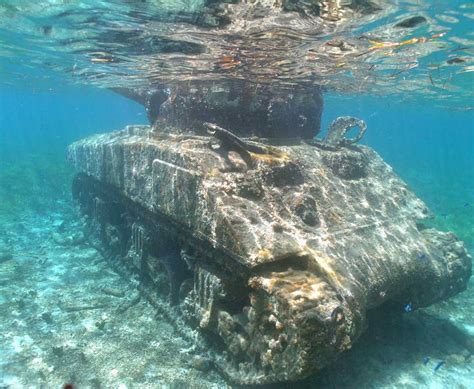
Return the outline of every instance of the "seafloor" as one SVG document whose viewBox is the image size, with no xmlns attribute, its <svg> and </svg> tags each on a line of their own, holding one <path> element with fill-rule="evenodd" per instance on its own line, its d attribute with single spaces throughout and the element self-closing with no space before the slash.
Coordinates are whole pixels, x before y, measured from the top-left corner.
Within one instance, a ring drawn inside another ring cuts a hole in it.
<svg viewBox="0 0 474 389">
<path fill-rule="evenodd" d="M 123 279 L 111 269 L 97 251 L 87 245 L 81 231 L 81 219 L 76 210 L 68 201 L 58 201 L 53 213 L 22 212 L 20 216 L 4 218 L 0 224 L 0 347 L 0 388 L 47 387 L 60 387 L 66 383 L 73 383 L 78 387 L 105 388 L 204 387 L 208 388 L 228 386 L 223 378 L 199 355 L 188 341 L 179 336 L 171 324 L 157 314 L 153 307 L 138 294 L 133 283 Z M 341 357 L 331 366 L 302 382 L 287 387 L 356 388 L 469 388 L 474 386 L 474 286 L 471 280 L 470 289 L 450 300 L 419 311 L 403 314 L 374 313 L 369 328 L 354 348 Z"/>
</svg>

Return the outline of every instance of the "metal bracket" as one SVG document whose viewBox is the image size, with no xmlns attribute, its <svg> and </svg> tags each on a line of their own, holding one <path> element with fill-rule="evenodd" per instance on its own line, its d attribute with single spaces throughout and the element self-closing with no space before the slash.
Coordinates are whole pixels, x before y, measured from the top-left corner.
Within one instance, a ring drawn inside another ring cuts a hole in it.
<svg viewBox="0 0 474 389">
<path fill-rule="evenodd" d="M 347 146 L 356 143 L 361 140 L 365 133 L 367 129 L 367 125 L 363 120 L 348 116 L 343 116 L 336 119 L 330 124 L 326 138 L 322 141 L 327 145 L 337 147 Z M 346 138 L 345 136 L 350 129 L 355 127 L 359 128 L 358 134 L 352 138 Z"/>
<path fill-rule="evenodd" d="M 147 236 L 145 228 L 137 223 L 133 223 L 131 229 L 131 246 L 129 251 L 128 256 L 137 269 L 141 270 L 142 266 L 142 260 L 147 256 L 146 250 L 146 246 Z"/>
</svg>

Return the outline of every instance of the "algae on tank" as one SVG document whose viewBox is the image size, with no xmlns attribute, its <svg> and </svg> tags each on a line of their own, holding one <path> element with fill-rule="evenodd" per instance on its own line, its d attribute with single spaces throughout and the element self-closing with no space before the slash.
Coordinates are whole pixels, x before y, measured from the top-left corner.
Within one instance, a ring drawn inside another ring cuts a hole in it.
<svg viewBox="0 0 474 389">
<path fill-rule="evenodd" d="M 139 280 L 139 287 L 185 333 L 199 330 L 202 337 L 197 342 L 225 376 L 240 384 L 260 384 L 300 379 L 327 365 L 340 353 L 351 348 L 366 327 L 367 311 L 387 303 L 395 310 L 410 312 L 451 296 L 465 289 L 471 273 L 471 259 L 461 242 L 453 234 L 425 228 L 421 222 L 430 212 L 370 147 L 354 145 L 365 133 L 365 123 L 349 118 L 338 118 L 332 125 L 325 140 L 306 138 L 242 139 L 217 125 L 207 123 L 203 128 L 173 127 L 160 121 L 153 129 L 146 126 L 130 126 L 119 132 L 96 135 L 75 143 L 69 149 L 69 158 L 80 172 L 73 184 L 73 193 L 88 218 L 88 237 L 114 267 Z M 346 130 L 355 125 L 360 126 L 358 137 L 346 138 Z"/>
<path fill-rule="evenodd" d="M 278 384 L 306 387 L 429 387 L 472 386 L 473 342 L 471 256 L 474 229 L 472 161 L 474 138 L 466 129 L 472 122 L 472 7 L 468 1 L 403 1 L 359 0 L 337 1 L 149 0 L 3 1 L 0 5 L 0 269 L 1 386 L 154 387 L 164 385 L 191 387 Z"/>
</svg>

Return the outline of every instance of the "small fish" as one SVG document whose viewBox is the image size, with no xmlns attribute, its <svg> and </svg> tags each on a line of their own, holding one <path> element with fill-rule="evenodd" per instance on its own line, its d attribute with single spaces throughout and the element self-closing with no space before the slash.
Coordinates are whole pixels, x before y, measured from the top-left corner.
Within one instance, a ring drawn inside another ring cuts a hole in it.
<svg viewBox="0 0 474 389">
<path fill-rule="evenodd" d="M 450 50 L 448 51 L 452 52 L 461 51 L 469 50 L 471 48 L 466 46 L 460 46 L 462 47 L 457 47 Z"/>
<path fill-rule="evenodd" d="M 6 253 L 0 252 L 0 264 L 11 260 L 13 259 L 13 255 L 11 253 L 7 252 Z"/>
<path fill-rule="evenodd" d="M 435 372 L 439 370 L 445 363 L 445 361 L 441 361 L 439 362 L 438 362 L 434 368 L 433 372 L 434 371 Z"/>
<path fill-rule="evenodd" d="M 426 356 L 424 357 L 423 358 L 423 364 L 426 365 L 427 365 L 430 360 L 430 358 Z"/>
<path fill-rule="evenodd" d="M 452 64 L 457 64 L 467 62 L 467 59 L 460 57 L 457 57 L 450 59 L 446 61 L 446 63 L 451 65 Z"/>
<path fill-rule="evenodd" d="M 429 74 L 429 78 L 430 82 L 434 87 L 435 85 L 431 74 Z"/>
<path fill-rule="evenodd" d="M 407 314 L 408 313 L 412 312 L 413 309 L 412 304 L 411 302 L 407 304 L 404 306 L 404 310 Z"/>
<path fill-rule="evenodd" d="M 470 203 L 466 202 L 464 205 L 464 207 L 469 207 L 470 205 Z"/>
<path fill-rule="evenodd" d="M 425 260 L 427 257 L 426 253 L 420 252 L 417 254 L 417 258 L 420 260 Z"/>
<path fill-rule="evenodd" d="M 104 63 L 113 62 L 113 59 L 111 58 L 91 58 L 90 61 L 94 63 Z"/>
<path fill-rule="evenodd" d="M 396 24 L 395 27 L 400 28 L 412 28 L 419 25 L 427 22 L 426 18 L 422 16 L 415 16 L 410 18 L 409 18 L 402 21 Z"/>
<path fill-rule="evenodd" d="M 42 27 L 41 25 L 41 30 L 44 35 L 47 36 L 51 35 L 51 33 L 53 29 L 54 28 L 50 25 L 43 25 Z"/>
<path fill-rule="evenodd" d="M 429 42 L 436 39 L 443 37 L 447 32 L 443 32 L 432 35 L 428 37 L 416 37 L 402 41 L 380 41 L 369 39 L 369 42 L 372 46 L 365 53 L 372 51 L 380 49 L 395 49 L 403 46 Z"/>
</svg>

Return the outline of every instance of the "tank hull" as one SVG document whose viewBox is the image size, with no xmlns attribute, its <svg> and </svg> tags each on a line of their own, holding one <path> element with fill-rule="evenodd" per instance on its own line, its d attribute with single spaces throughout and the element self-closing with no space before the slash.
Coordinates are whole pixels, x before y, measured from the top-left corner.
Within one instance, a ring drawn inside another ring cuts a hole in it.
<svg viewBox="0 0 474 389">
<path fill-rule="evenodd" d="M 454 235 L 423 227 L 421 222 L 430 212 L 373 150 L 364 146 L 327 147 L 297 140 L 276 146 L 250 140 L 239 141 L 223 133 L 211 136 L 153 131 L 149 126 L 129 126 L 125 130 L 91 137 L 71 144 L 68 157 L 80 172 L 74 181 L 73 193 L 89 221 L 89 238 L 111 263 L 135 279 L 141 289 L 177 326 L 183 334 L 195 337 L 197 344 L 204 344 L 216 366 L 232 381 L 242 384 L 261 384 L 301 379 L 331 362 L 342 352 L 350 348 L 366 327 L 367 311 L 389 302 L 401 312 L 408 303 L 412 310 L 447 298 L 465 289 L 471 273 L 471 260 L 462 243 Z"/>
</svg>

